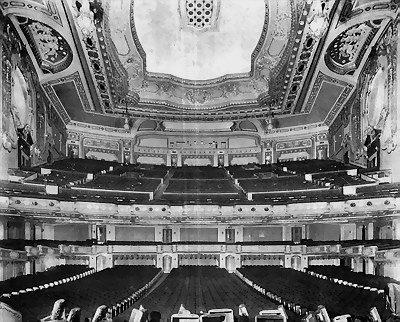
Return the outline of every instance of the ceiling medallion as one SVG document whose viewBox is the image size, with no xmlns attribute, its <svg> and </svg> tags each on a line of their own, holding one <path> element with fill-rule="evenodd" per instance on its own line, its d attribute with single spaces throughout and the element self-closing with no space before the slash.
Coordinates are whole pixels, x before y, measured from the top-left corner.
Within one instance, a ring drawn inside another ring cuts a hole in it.
<svg viewBox="0 0 400 322">
<path fill-rule="evenodd" d="M 220 4 L 220 0 L 179 0 L 179 12 L 181 20 L 181 24 L 182 28 L 186 29 L 190 29 L 199 31 L 212 30 L 217 30 L 217 22 L 219 14 Z"/>
</svg>

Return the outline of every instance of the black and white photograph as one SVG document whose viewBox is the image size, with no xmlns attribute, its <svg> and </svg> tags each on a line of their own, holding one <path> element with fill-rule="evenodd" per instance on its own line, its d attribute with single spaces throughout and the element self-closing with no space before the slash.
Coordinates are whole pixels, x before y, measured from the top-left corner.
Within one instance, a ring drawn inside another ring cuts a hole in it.
<svg viewBox="0 0 400 322">
<path fill-rule="evenodd" d="M 0 0 L 0 322 L 393 322 L 400 320 L 400 0 Z"/>
</svg>

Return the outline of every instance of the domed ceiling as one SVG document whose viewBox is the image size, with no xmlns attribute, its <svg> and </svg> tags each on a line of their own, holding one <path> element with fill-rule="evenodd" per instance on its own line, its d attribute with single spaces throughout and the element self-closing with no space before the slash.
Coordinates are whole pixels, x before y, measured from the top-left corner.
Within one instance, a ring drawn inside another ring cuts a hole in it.
<svg viewBox="0 0 400 322">
<path fill-rule="evenodd" d="M 268 96 L 271 82 L 278 83 L 293 50 L 295 36 L 299 36 L 298 21 L 305 18 L 300 9 L 306 3 L 298 3 L 288 0 L 275 1 L 255 0 L 244 1 L 238 0 L 223 1 L 167 0 L 152 1 L 140 0 L 121 0 L 117 6 L 111 1 L 104 3 L 104 28 L 105 50 L 109 55 L 112 65 L 109 79 L 123 81 L 124 86 L 115 92 L 117 102 L 126 96 L 139 94 L 141 105 L 157 106 L 157 110 L 172 113 L 176 111 L 191 114 L 224 109 L 229 110 L 238 105 L 255 105 L 261 92 Z M 110 85 L 117 89 L 118 85 L 111 81 Z"/>
<path fill-rule="evenodd" d="M 159 120 L 214 121 L 254 118 L 264 119 L 273 115 L 282 127 L 306 124 L 330 124 L 354 90 L 359 74 L 372 47 L 398 10 L 398 5 L 393 1 L 303 0 L 67 0 L 18 0 L 12 1 L 0 0 L 0 7 L 4 15 L 9 15 L 37 63 L 38 75 L 44 89 L 66 123 L 73 121 L 119 126 L 126 114 L 134 118 L 146 117 Z M 53 58 L 54 49 L 49 45 L 61 48 Z M 63 54 L 64 60 L 57 61 Z"/>
</svg>

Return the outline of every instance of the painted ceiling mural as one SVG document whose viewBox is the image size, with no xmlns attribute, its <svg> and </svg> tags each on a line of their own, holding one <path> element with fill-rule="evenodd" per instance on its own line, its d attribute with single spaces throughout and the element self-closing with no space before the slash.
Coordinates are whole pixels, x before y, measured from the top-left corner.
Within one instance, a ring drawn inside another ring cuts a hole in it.
<svg viewBox="0 0 400 322">
<path fill-rule="evenodd" d="M 155 1 L 137 0 L 78 0 L 14 1 L 0 0 L 0 8 L 5 15 L 9 15 L 30 49 L 29 53 L 36 62 L 40 81 L 47 95 L 66 123 L 73 121 L 121 127 L 127 114 L 132 118 L 149 118 L 161 121 L 211 121 L 277 118 L 279 126 L 287 128 L 311 124 L 331 124 L 353 92 L 369 52 L 398 13 L 398 1 L 386 0 L 381 1 L 301 0 L 159 0 Z"/>
</svg>

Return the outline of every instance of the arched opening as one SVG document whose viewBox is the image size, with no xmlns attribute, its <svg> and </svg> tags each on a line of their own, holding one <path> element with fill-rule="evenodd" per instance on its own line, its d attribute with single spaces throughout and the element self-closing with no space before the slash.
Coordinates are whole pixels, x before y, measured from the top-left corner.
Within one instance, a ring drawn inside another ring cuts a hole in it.
<svg viewBox="0 0 400 322">
<path fill-rule="evenodd" d="M 296 270 L 300 270 L 301 268 L 301 257 L 299 256 L 292 256 L 291 261 L 291 268 Z"/>
<path fill-rule="evenodd" d="M 102 255 L 100 255 L 96 257 L 96 270 L 98 271 L 105 270 L 103 269 L 107 268 L 107 263 L 106 265 L 107 260 L 106 256 Z"/>
</svg>

